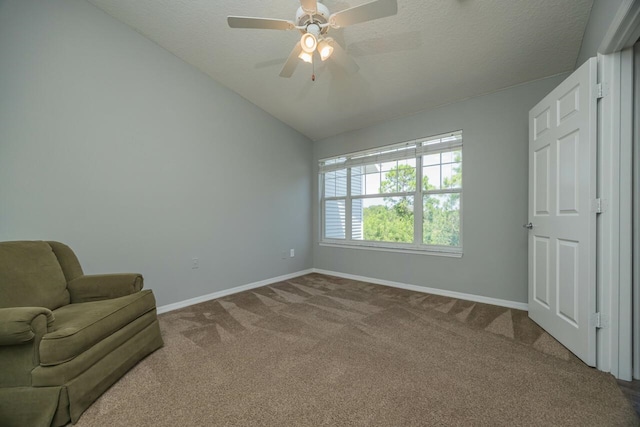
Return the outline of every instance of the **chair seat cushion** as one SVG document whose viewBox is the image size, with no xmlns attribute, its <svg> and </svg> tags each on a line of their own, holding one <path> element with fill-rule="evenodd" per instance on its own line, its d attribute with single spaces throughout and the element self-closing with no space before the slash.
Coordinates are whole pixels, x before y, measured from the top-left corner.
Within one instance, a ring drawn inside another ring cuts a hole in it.
<svg viewBox="0 0 640 427">
<path fill-rule="evenodd" d="M 53 330 L 43 336 L 40 346 L 40 364 L 45 367 L 60 364 L 70 360 L 146 313 L 155 309 L 155 300 L 151 290 L 144 290 L 127 296 L 111 299 L 66 305 L 54 311 L 55 321 Z"/>
</svg>

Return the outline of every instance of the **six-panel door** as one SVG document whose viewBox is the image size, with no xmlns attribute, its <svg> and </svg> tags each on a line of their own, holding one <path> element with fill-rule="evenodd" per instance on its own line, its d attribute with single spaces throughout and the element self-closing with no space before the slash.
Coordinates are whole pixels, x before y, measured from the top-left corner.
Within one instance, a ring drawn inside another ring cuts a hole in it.
<svg viewBox="0 0 640 427">
<path fill-rule="evenodd" d="M 595 95 L 597 72 L 597 60 L 593 57 L 572 74 L 529 112 L 529 220 L 533 225 L 529 232 L 529 316 L 587 364 L 595 366 L 596 349 L 595 342 L 595 326 L 591 325 L 590 316 L 595 313 L 596 263 L 596 215 L 592 207 L 596 197 L 596 136 L 597 100 Z"/>
</svg>

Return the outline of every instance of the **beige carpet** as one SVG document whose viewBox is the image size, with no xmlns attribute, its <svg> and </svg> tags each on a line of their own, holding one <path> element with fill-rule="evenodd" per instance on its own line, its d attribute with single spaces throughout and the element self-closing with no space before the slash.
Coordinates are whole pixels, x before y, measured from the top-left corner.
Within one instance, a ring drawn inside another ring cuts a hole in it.
<svg viewBox="0 0 640 427">
<path fill-rule="evenodd" d="M 550 425 L 601 426 L 639 425 L 638 418 L 611 376 L 587 367 L 527 318 L 525 312 L 313 274 L 193 306 L 159 316 L 166 346 L 141 362 L 86 411 L 76 426 L 244 426 L 251 425 L 280 426 L 352 425 L 356 426 L 491 425 Z"/>
</svg>

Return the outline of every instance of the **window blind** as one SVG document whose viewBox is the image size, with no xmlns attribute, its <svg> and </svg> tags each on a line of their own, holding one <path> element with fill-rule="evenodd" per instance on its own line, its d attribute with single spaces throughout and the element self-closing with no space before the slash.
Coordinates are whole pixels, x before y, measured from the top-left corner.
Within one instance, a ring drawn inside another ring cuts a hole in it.
<svg viewBox="0 0 640 427">
<path fill-rule="evenodd" d="M 397 144 L 378 149 L 367 150 L 331 158 L 323 159 L 319 161 L 319 172 L 322 173 L 343 169 L 354 166 L 359 166 L 385 162 L 406 159 L 426 154 L 448 151 L 463 145 L 462 136 L 462 130 L 450 133 L 438 135 Z"/>
</svg>

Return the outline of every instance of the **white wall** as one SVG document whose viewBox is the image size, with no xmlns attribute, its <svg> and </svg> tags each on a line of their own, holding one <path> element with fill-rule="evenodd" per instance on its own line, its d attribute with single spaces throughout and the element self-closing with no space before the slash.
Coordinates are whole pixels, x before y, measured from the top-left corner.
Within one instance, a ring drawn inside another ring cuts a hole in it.
<svg viewBox="0 0 640 427">
<path fill-rule="evenodd" d="M 68 243 L 78 255 L 86 273 L 135 271 L 144 273 L 147 287 L 153 288 L 161 305 L 311 267 L 311 207 L 312 146 L 309 140 L 118 21 L 83 0 L 12 0 L 0 2 L 0 240 L 51 239 Z M 279 254 L 295 247 L 297 257 L 283 261 Z M 200 269 L 191 269 L 191 257 L 200 258 Z"/>
<path fill-rule="evenodd" d="M 339 272 L 519 302 L 527 302 L 527 232 L 521 225 L 527 222 L 528 186 L 528 111 L 567 76 L 561 75 L 525 84 L 496 93 L 474 98 L 323 140 L 314 143 L 314 164 L 317 170 L 317 159 L 462 129 L 464 141 L 463 156 L 463 255 L 462 259 L 320 246 L 316 243 L 320 234 L 317 172 L 314 180 L 314 267 Z"/>
</svg>

